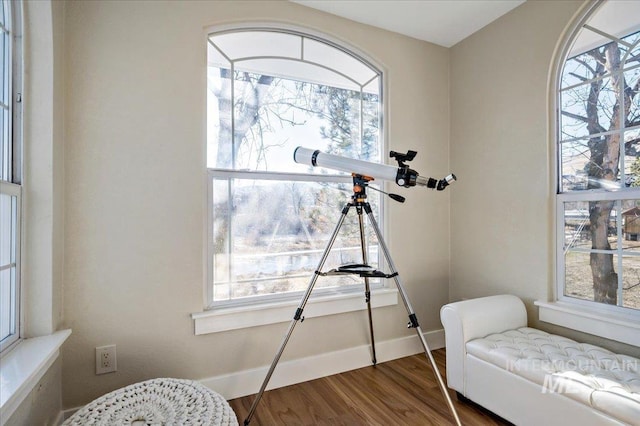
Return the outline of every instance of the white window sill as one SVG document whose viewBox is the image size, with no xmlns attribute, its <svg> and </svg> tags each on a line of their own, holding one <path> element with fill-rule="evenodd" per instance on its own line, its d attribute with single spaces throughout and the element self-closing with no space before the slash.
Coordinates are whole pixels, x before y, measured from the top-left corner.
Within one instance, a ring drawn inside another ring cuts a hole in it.
<svg viewBox="0 0 640 426">
<path fill-rule="evenodd" d="M 60 348 L 71 333 L 71 330 L 63 330 L 47 336 L 26 339 L 18 343 L 16 347 L 10 350 L 0 361 L 0 418 L 4 424 L 14 412 L 37 384 L 58 357 Z"/>
<path fill-rule="evenodd" d="M 598 336 L 612 340 L 636 346 L 640 346 L 640 324 L 637 318 L 618 313 L 601 310 L 592 307 L 578 306 L 574 304 L 560 301 L 556 302 L 548 302 L 536 301 L 535 305 L 539 307 L 539 319 L 542 321 Z"/>
<path fill-rule="evenodd" d="M 300 302 L 298 299 L 292 301 L 219 309 L 191 314 L 195 324 L 195 334 L 199 335 L 257 326 L 291 321 Z M 303 315 L 306 318 L 310 318 L 362 310 L 366 309 L 364 293 L 355 292 L 346 294 L 311 297 L 306 304 Z M 372 308 L 395 305 L 398 303 L 398 291 L 394 287 L 371 290 L 371 304 Z"/>
</svg>

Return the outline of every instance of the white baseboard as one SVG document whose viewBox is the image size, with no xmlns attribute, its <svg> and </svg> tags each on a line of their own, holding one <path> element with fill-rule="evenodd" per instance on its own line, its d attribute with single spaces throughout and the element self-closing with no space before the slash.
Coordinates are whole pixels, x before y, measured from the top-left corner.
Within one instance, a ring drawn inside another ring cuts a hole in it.
<svg viewBox="0 0 640 426">
<path fill-rule="evenodd" d="M 370 345 L 363 345 L 343 350 L 320 354 L 304 358 L 279 362 L 267 389 L 273 389 L 320 378 L 371 365 Z M 257 393 L 268 371 L 269 365 L 260 368 L 245 370 L 234 373 L 207 378 L 198 381 L 221 395 L 228 400 Z M 424 352 L 417 334 L 407 337 L 389 340 L 376 343 L 377 362 L 380 363 Z M 444 329 L 424 333 L 424 335 L 431 350 L 439 349 L 445 347 Z M 63 421 L 67 419 L 82 407 L 76 407 L 62 411 L 59 417 Z"/>
<path fill-rule="evenodd" d="M 304 358 L 279 362 L 266 390 L 273 389 L 320 378 L 371 365 L 371 357 L 369 344 L 343 350 L 320 354 Z M 269 365 L 259 368 L 251 369 L 229 374 L 198 380 L 203 384 L 221 395 L 228 400 L 257 393 L 268 371 Z M 424 351 L 417 335 L 407 337 L 400 338 L 376 343 L 376 354 L 378 363 L 413 355 Z M 431 350 L 439 349 L 445 346 L 444 330 L 441 329 L 425 333 L 425 337 Z"/>
<path fill-rule="evenodd" d="M 61 410 L 63 411 L 60 411 L 54 420 L 52 424 L 56 426 L 62 425 L 62 424 L 65 420 L 67 418 L 65 415 L 66 411 L 65 410 Z M 73 411 L 75 412 L 75 408 Z"/>
</svg>

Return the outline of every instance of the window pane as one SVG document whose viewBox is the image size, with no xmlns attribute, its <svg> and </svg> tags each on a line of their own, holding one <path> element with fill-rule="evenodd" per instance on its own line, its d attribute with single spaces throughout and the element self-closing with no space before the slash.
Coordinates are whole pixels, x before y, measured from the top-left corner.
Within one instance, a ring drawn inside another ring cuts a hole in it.
<svg viewBox="0 0 640 426">
<path fill-rule="evenodd" d="M 573 203 L 564 203 L 564 250 L 575 248 L 590 248 L 589 217 L 588 203 L 584 202 L 577 202 Z"/>
<path fill-rule="evenodd" d="M 631 101 L 627 115 L 626 124 L 627 127 L 637 126 L 640 125 L 640 95 L 636 94 L 640 87 L 639 81 L 640 79 L 640 67 L 625 72 L 624 75 L 627 90 L 632 90 L 635 88 L 636 92 Z M 640 63 L 640 57 L 639 60 L 633 62 L 636 64 Z M 640 55 L 640 48 L 639 50 L 637 54 Z"/>
<path fill-rule="evenodd" d="M 363 110 L 363 130 L 362 145 L 358 151 L 362 153 L 361 157 L 370 160 L 374 159 L 378 161 L 381 159 L 380 146 L 380 120 L 381 116 L 380 99 L 377 93 L 363 93 L 363 102 L 362 106 Z M 378 78 L 374 82 L 378 84 Z"/>
<path fill-rule="evenodd" d="M 227 58 L 210 42 L 207 46 L 208 67 L 219 67 L 223 68 L 230 69 L 231 64 Z"/>
<path fill-rule="evenodd" d="M 7 194 L 0 194 L 0 341 L 16 333 L 17 307 L 16 268 L 16 253 L 17 209 L 17 197 Z"/>
<path fill-rule="evenodd" d="M 587 80 L 594 78 L 593 70 L 596 68 L 596 60 L 589 54 L 584 53 L 567 60 L 563 69 L 561 83 L 561 88 L 582 84 Z M 585 31 L 586 30 L 581 30 L 581 36 Z"/>
<path fill-rule="evenodd" d="M 14 267 L 0 271 L 0 342 L 15 333 L 15 298 L 11 296 L 15 294 L 14 285 L 15 279 Z"/>
<path fill-rule="evenodd" d="M 626 187 L 640 187 L 640 128 L 635 129 L 624 132 L 625 156 L 625 165 Z"/>
<path fill-rule="evenodd" d="M 213 179 L 213 230 L 214 276 L 216 281 L 228 283 L 230 280 L 230 240 L 229 236 L 231 219 L 230 199 L 231 181 L 224 179 Z"/>
<path fill-rule="evenodd" d="M 593 301 L 594 299 L 593 286 L 593 282 L 591 274 L 590 261 L 590 254 L 586 253 L 568 251 L 565 255 L 565 281 L 564 296 Z"/>
<path fill-rule="evenodd" d="M 622 230 L 621 246 L 624 253 L 629 253 L 640 254 L 640 200 L 622 200 Z M 617 243 L 612 246 L 617 249 Z"/>
<path fill-rule="evenodd" d="M 601 201 L 583 202 L 568 202 L 564 203 L 565 241 L 564 247 L 565 251 L 575 248 L 609 250 L 614 249 L 617 243 L 617 213 L 619 209 L 615 202 L 609 201 Z M 594 239 L 592 220 L 596 221 L 601 230 L 595 235 L 596 241 Z M 607 237 L 598 240 L 600 233 Z M 599 224 L 606 224 L 606 230 L 605 226 Z"/>
<path fill-rule="evenodd" d="M 564 260 L 565 280 L 564 295 L 590 301 L 597 300 L 594 291 L 595 273 L 599 274 L 600 283 L 605 282 L 609 292 L 614 295 L 613 301 L 619 305 L 640 310 L 640 286 L 636 285 L 640 280 L 640 200 L 634 199 L 613 201 L 564 202 Z M 621 294 L 623 299 L 618 299 Z"/>
<path fill-rule="evenodd" d="M 588 100 L 589 88 L 587 85 L 581 85 L 561 92 L 561 113 L 560 128 L 562 140 L 587 136 L 589 134 L 586 123 L 586 104 Z"/>
<path fill-rule="evenodd" d="M 10 63 L 8 60 L 8 55 L 5 54 L 5 50 L 7 50 L 8 46 L 8 34 L 0 30 L 0 60 L 2 63 L 0 79 L 2 83 L 0 87 L 0 101 L 5 105 L 9 104 L 7 97 L 7 93 L 8 81 L 10 73 Z"/>
<path fill-rule="evenodd" d="M 561 170 L 562 174 L 561 179 L 561 192 L 587 189 L 588 185 L 587 167 L 590 162 L 590 151 L 588 145 L 588 140 L 577 140 L 579 141 L 567 142 L 560 144 Z"/>
<path fill-rule="evenodd" d="M 0 106 L 0 130 L 2 139 L 0 145 L 0 180 L 9 181 L 10 177 L 11 163 L 10 153 L 11 145 L 9 135 L 9 128 L 8 111 Z"/>
<path fill-rule="evenodd" d="M 343 51 L 321 42 L 309 39 L 304 39 L 304 59 L 308 61 L 320 64 L 331 64 L 335 69 L 343 74 L 347 75 L 354 79 L 362 86 L 376 75 L 375 71 L 359 60 Z"/>
<path fill-rule="evenodd" d="M 591 134 L 596 134 L 619 128 L 612 120 L 616 98 L 616 91 L 611 78 L 605 77 L 589 83 L 561 91 L 561 136 L 562 140 L 584 137 Z M 593 96 L 594 91 L 599 95 L 597 97 Z"/>
<path fill-rule="evenodd" d="M 319 67 L 314 64 L 295 60 L 286 60 L 275 58 L 259 58 L 261 59 L 244 60 L 236 62 L 236 70 L 259 74 L 267 74 L 272 76 L 294 80 L 301 80 L 321 85 L 329 85 L 351 90 L 359 91 L 361 86 L 355 81 L 333 70 L 322 67 Z"/>
<path fill-rule="evenodd" d="M 11 196 L 7 194 L 0 194 L 0 268 L 5 267 L 15 262 L 15 238 L 16 216 L 16 205 L 17 201 L 16 197 Z"/>
<path fill-rule="evenodd" d="M 240 58 L 273 56 L 280 57 L 300 58 L 301 52 L 301 37 L 296 35 L 282 33 L 270 31 L 240 31 L 236 32 L 212 35 L 208 38 L 221 49 L 232 61 Z"/>
<path fill-rule="evenodd" d="M 364 87 L 364 93 L 379 95 L 380 91 L 380 79 L 381 78 L 377 77 L 376 78 L 372 80 Z"/>
<path fill-rule="evenodd" d="M 224 168 L 228 169 L 232 168 L 233 149 L 232 142 L 232 115 L 231 88 L 230 69 L 209 67 L 208 72 L 207 115 L 207 166 L 211 168 Z"/>
<path fill-rule="evenodd" d="M 297 146 L 319 149 L 326 152 L 369 161 L 379 161 L 379 134 L 380 108 L 378 95 L 274 77 L 243 72 L 234 72 L 234 92 L 235 100 L 233 121 L 222 111 L 229 111 L 231 88 L 225 88 L 229 81 L 224 72 L 219 72 L 223 77 L 216 80 L 216 89 L 210 89 L 208 167 L 233 168 L 237 170 L 318 173 L 324 171 L 293 162 L 293 152 Z M 210 81 L 215 81 L 215 72 L 210 72 Z"/>
<path fill-rule="evenodd" d="M 3 35 L 3 52 L 4 72 L 3 81 L 2 96 L 0 99 L 2 99 L 5 105 L 11 105 L 11 96 L 12 98 L 10 82 L 12 70 L 11 69 L 12 65 L 11 54 L 11 35 L 7 33 Z"/>
<path fill-rule="evenodd" d="M 233 179 L 214 179 L 214 212 L 217 212 L 214 229 L 215 252 L 214 257 L 214 300 L 305 290 L 341 214 L 342 209 L 349 197 L 346 187 L 337 184 Z M 355 209 L 351 209 L 325 265 L 325 271 L 346 263 L 362 263 L 359 230 Z M 349 276 L 319 277 L 316 288 L 335 287 L 360 283 L 362 279 Z M 377 266 L 377 240 L 367 225 L 368 260 L 371 266 Z M 369 200 L 377 212 L 379 196 L 373 193 Z M 231 216 L 227 207 L 229 200 L 227 186 L 231 189 Z"/>
<path fill-rule="evenodd" d="M 638 56 L 636 55 L 640 54 L 640 32 L 636 32 L 625 37 L 621 39 L 629 44 L 633 47 L 628 47 L 622 44 L 620 45 L 621 51 L 621 59 L 626 60 L 625 68 L 632 66 L 637 64 L 637 60 L 635 61 L 631 59 Z"/>
<path fill-rule="evenodd" d="M 615 169 L 606 168 L 602 163 L 604 158 L 601 153 L 611 146 L 619 146 L 620 133 L 616 133 L 568 142 L 560 143 L 561 169 L 561 192 L 591 189 L 616 190 L 624 186 L 620 179 L 620 174 L 617 161 L 607 164 Z"/>
<path fill-rule="evenodd" d="M 628 308 L 640 310 L 640 256 L 625 256 L 623 259 L 623 287 L 622 294 L 623 306 Z"/>
</svg>

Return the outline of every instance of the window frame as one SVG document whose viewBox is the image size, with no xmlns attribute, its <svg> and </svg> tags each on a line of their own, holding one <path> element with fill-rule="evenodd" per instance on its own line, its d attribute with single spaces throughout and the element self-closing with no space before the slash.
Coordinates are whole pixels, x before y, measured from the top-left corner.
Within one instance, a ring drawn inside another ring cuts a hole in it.
<svg viewBox="0 0 640 426">
<path fill-rule="evenodd" d="M 603 4 L 604 0 L 594 0 L 583 4 L 576 14 L 574 19 L 567 27 L 556 48 L 549 76 L 550 99 L 549 118 L 549 139 L 552 145 L 551 169 L 552 217 L 552 230 L 555 267 L 552 271 L 553 279 L 549 301 L 536 301 L 535 305 L 539 307 L 539 319 L 542 321 L 632 345 L 640 346 L 640 310 L 633 309 L 565 296 L 564 267 L 564 202 L 572 201 L 640 199 L 640 188 L 628 188 L 613 190 L 587 190 L 568 192 L 562 192 L 561 124 L 561 108 L 562 74 L 574 41 L 581 30 L 589 21 Z"/>
<path fill-rule="evenodd" d="M 3 269 L 14 268 L 13 282 L 11 291 L 12 319 L 11 333 L 0 341 L 0 353 L 5 353 L 17 345 L 23 334 L 23 320 L 21 275 L 22 269 L 22 234 L 23 230 L 22 193 L 22 154 L 23 150 L 22 127 L 22 72 L 23 68 L 22 59 L 22 1 L 1 0 L 6 25 L 2 27 L 0 31 L 9 35 L 8 52 L 6 56 L 10 65 L 5 69 L 6 87 L 9 100 L 9 105 L 2 104 L 2 109 L 8 108 L 9 115 L 8 132 L 10 141 L 7 145 L 8 163 L 9 167 L 6 179 L 0 178 L 0 193 L 10 196 L 15 199 L 15 208 L 12 219 L 11 239 L 12 261 L 7 265 L 0 265 Z"/>
<path fill-rule="evenodd" d="M 207 212 L 206 225 L 207 232 L 205 266 L 206 273 L 205 282 L 205 311 L 228 310 L 262 309 L 266 306 L 286 305 L 300 297 L 304 290 L 292 292 L 261 295 L 253 297 L 220 301 L 214 301 L 213 243 L 213 182 L 215 178 L 230 178 L 272 180 L 285 180 L 293 182 L 317 182 L 320 176 L 323 182 L 345 183 L 352 184 L 351 176 L 336 174 L 312 174 L 262 171 L 247 171 L 206 167 Z M 386 101 L 384 94 L 386 83 L 386 75 L 383 68 L 357 49 L 347 43 L 333 39 L 326 34 L 288 25 L 266 23 L 262 24 L 215 26 L 207 29 L 205 39 L 208 45 L 210 35 L 242 31 L 269 31 L 290 34 L 320 42 L 344 52 L 375 71 L 379 86 L 379 114 L 378 147 L 382 162 L 386 151 Z M 352 297 L 355 292 L 362 290 L 356 285 L 346 287 L 316 288 L 313 295 L 319 298 Z M 384 235 L 386 227 L 385 214 L 386 205 L 384 197 L 380 197 L 379 224 Z M 372 290 L 387 294 L 383 283 L 370 280 Z M 378 250 L 378 264 L 382 265 L 384 260 L 382 250 Z M 340 212 L 337 209 L 335 218 L 338 222 Z M 380 306 L 386 306 L 393 303 L 385 301 Z M 193 314 L 194 319 L 203 315 Z M 345 311 L 354 310 L 357 308 L 350 308 Z M 392 291 L 394 298 L 396 293 Z"/>
<path fill-rule="evenodd" d="M 564 277 L 565 269 L 564 254 L 565 256 L 564 243 L 564 202 L 617 201 L 636 199 L 640 200 L 640 188 L 633 189 L 614 191 L 599 191 L 595 190 L 558 193 L 556 204 L 556 262 L 557 276 L 555 289 L 556 293 L 556 300 L 561 302 L 575 305 L 579 307 L 592 308 L 602 312 L 615 315 L 620 314 L 628 318 L 633 319 L 640 324 L 640 308 L 636 309 L 624 307 L 619 304 L 624 300 L 619 300 L 618 305 L 609 305 L 589 300 L 582 299 L 565 295 L 565 282 Z M 617 217 L 618 229 L 622 227 L 621 222 L 622 210 L 617 210 Z M 623 248 L 611 249 L 612 254 L 620 256 Z M 640 252 L 628 256 L 640 257 Z M 617 269 L 621 278 L 621 271 Z M 620 229 L 616 231 L 621 233 Z"/>
</svg>

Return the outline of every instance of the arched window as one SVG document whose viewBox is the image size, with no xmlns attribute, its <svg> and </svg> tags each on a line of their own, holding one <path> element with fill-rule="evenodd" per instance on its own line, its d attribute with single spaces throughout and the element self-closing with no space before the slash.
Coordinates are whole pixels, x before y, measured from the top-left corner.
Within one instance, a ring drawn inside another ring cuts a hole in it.
<svg viewBox="0 0 640 426">
<path fill-rule="evenodd" d="M 21 100 L 21 46 L 19 42 L 21 38 L 20 24 L 21 2 L 2 0 L 0 4 L 0 61 L 2 65 L 2 74 L 0 78 L 0 126 L 2 134 L 0 142 L 0 350 L 4 350 L 15 343 L 19 338 L 20 326 L 20 238 L 22 182 L 21 159 L 22 145 L 21 124 L 21 111 L 19 107 Z"/>
<path fill-rule="evenodd" d="M 380 71 L 363 57 L 333 42 L 298 31 L 264 27 L 260 28 L 241 28 L 213 32 L 208 37 L 207 160 L 209 183 L 209 298 L 212 305 L 247 302 L 291 296 L 306 288 L 351 191 L 351 178 L 343 173 L 315 168 L 293 162 L 293 151 L 298 145 L 367 161 L 380 161 L 382 149 L 382 76 Z M 326 266 L 362 261 L 357 221 L 346 223 Z M 322 277 L 315 286 L 321 291 L 348 291 L 356 285 L 361 290 L 361 280 L 350 277 Z M 367 237 L 370 263 L 377 265 L 378 253 L 375 235 Z M 371 190 L 369 201 L 379 213 L 382 200 Z"/>
<path fill-rule="evenodd" d="M 558 280 L 557 299 L 606 311 L 626 314 L 640 318 L 640 40 L 640 3 L 611 1 L 598 4 L 570 40 L 559 78 L 557 97 L 558 112 L 557 121 L 558 184 L 557 193 L 557 274 Z"/>
</svg>

